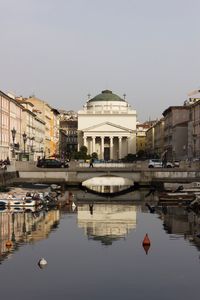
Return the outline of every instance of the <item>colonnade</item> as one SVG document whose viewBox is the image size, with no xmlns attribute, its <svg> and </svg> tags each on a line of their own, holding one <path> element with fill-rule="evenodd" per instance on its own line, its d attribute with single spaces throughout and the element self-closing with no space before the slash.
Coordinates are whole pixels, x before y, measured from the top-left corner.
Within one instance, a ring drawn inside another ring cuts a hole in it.
<svg viewBox="0 0 200 300">
<path fill-rule="evenodd" d="M 84 146 L 86 146 L 88 150 L 88 154 L 92 154 L 93 152 L 97 153 L 99 158 L 102 159 L 112 159 L 110 160 L 116 159 L 120 159 L 122 158 L 129 153 L 130 153 L 130 136 L 125 135 L 121 136 L 107 136 L 109 135 L 103 136 L 100 135 L 96 136 L 92 136 L 86 135 L 84 134 L 83 138 Z"/>
</svg>

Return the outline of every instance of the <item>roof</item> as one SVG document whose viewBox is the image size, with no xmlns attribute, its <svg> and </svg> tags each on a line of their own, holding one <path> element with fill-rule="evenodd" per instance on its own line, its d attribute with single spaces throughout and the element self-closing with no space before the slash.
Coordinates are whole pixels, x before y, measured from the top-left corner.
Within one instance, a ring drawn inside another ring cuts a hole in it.
<svg viewBox="0 0 200 300">
<path fill-rule="evenodd" d="M 164 117 L 170 112 L 173 110 L 187 110 L 190 108 L 187 106 L 171 106 L 167 108 L 162 114 Z"/>
<path fill-rule="evenodd" d="M 99 94 L 93 98 L 89 100 L 89 102 L 100 101 L 121 101 L 125 102 L 125 100 L 124 100 L 117 95 L 113 93 L 111 93 L 113 92 L 109 90 L 105 90 L 100 93 L 102 94 Z"/>
<path fill-rule="evenodd" d="M 21 105 L 23 104 L 21 104 L 17 101 L 6 94 L 0 90 L 0 96 L 1 96 L 14 103 L 19 107 L 23 109 L 25 108 Z"/>
</svg>

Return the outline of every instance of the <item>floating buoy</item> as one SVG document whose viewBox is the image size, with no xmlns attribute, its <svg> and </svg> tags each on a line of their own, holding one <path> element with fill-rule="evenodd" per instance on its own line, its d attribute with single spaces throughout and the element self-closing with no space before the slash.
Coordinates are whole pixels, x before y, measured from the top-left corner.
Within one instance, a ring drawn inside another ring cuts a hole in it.
<svg viewBox="0 0 200 300">
<path fill-rule="evenodd" d="M 147 246 L 146 245 L 150 246 L 151 242 L 150 244 L 150 240 L 147 233 L 146 234 L 143 241 L 143 246 Z"/>
<path fill-rule="evenodd" d="M 151 244 L 150 241 L 150 240 L 147 233 L 146 234 L 145 236 L 142 244 L 146 254 L 147 255 Z"/>
<path fill-rule="evenodd" d="M 38 264 L 40 268 L 44 268 L 47 264 L 47 261 L 43 258 L 41 258 L 38 263 Z"/>
</svg>

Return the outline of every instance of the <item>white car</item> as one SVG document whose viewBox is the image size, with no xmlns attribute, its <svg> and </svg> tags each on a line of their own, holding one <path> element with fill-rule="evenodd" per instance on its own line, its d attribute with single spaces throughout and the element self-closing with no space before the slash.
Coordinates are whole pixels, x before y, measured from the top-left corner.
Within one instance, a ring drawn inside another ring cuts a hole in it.
<svg viewBox="0 0 200 300">
<path fill-rule="evenodd" d="M 160 159 L 150 159 L 148 163 L 148 167 L 151 168 L 162 168 L 163 166 L 162 160 Z M 173 168 L 174 166 L 172 162 L 167 162 L 165 167 L 169 168 Z"/>
</svg>

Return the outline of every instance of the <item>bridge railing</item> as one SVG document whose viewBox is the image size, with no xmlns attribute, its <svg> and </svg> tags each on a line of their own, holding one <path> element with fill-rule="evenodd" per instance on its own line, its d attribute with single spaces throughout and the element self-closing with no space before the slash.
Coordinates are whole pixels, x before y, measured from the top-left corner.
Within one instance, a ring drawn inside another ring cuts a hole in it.
<svg viewBox="0 0 200 300">
<path fill-rule="evenodd" d="M 101 163 L 95 163 L 92 165 L 96 168 L 130 168 L 136 166 L 136 164 L 134 163 L 116 163 L 108 162 L 105 162 Z M 79 167 L 85 168 L 89 168 L 90 166 L 90 164 L 85 162 L 81 163 L 79 163 Z"/>
</svg>

